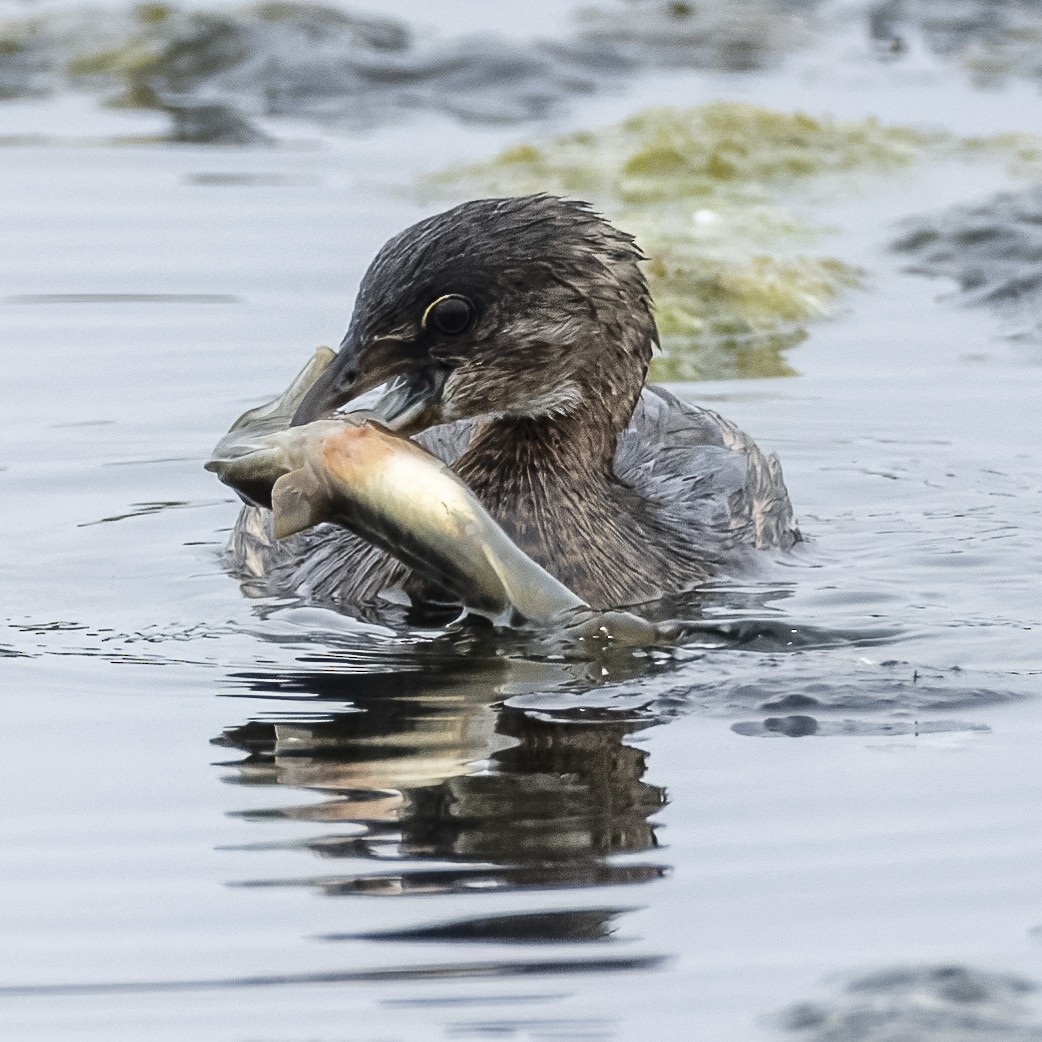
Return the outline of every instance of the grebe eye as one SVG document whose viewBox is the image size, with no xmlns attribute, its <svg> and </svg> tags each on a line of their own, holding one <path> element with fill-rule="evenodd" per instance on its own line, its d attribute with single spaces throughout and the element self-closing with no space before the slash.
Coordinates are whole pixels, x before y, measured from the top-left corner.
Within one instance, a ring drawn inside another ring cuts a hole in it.
<svg viewBox="0 0 1042 1042">
<path fill-rule="evenodd" d="M 469 299 L 461 295 L 451 294 L 440 297 L 428 306 L 422 318 L 421 325 L 424 329 L 430 328 L 444 336 L 455 336 L 462 334 L 471 326 L 475 313 L 475 307 Z"/>
</svg>

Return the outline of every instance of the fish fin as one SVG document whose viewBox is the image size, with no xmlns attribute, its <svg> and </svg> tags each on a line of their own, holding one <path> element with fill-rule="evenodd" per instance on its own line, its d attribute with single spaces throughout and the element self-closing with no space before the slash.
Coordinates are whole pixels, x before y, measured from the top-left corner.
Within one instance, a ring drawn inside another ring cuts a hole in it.
<svg viewBox="0 0 1042 1042">
<path fill-rule="evenodd" d="M 545 624 L 568 610 L 588 607 L 578 596 L 529 557 L 495 526 L 502 539 L 495 548 L 486 541 L 483 546 L 484 554 L 502 586 L 504 595 L 510 608 L 523 619 L 537 624 Z"/>
<path fill-rule="evenodd" d="M 272 508 L 274 515 L 274 537 L 280 540 L 327 520 L 329 515 L 319 483 L 306 469 L 298 469 L 282 476 L 275 482 L 272 492 Z"/>
</svg>

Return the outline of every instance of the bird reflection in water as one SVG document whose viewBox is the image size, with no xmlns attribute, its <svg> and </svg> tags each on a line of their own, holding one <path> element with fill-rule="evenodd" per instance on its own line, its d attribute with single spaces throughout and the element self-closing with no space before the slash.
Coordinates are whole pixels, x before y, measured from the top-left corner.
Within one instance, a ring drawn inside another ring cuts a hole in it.
<svg viewBox="0 0 1042 1042">
<path fill-rule="evenodd" d="M 239 676 L 253 694 L 350 703 L 350 710 L 256 720 L 228 728 L 213 742 L 247 753 L 232 765 L 232 781 L 253 785 L 284 785 L 325 794 L 320 802 L 246 813 L 245 817 L 301 820 L 351 826 L 295 844 L 324 859 L 351 862 L 351 871 L 301 879 L 251 881 L 245 886 L 307 886 L 331 896 L 383 896 L 600 887 L 653 881 L 667 868 L 648 853 L 657 847 L 652 816 L 666 803 L 664 789 L 644 781 L 647 753 L 624 740 L 655 721 L 640 712 L 611 709 L 528 711 L 498 704 L 503 668 L 487 662 L 471 671 L 458 663 L 451 676 L 392 670 L 374 676 L 324 672 Z M 621 908 L 585 908 L 490 916 L 384 933 L 349 935 L 395 940 L 591 941 L 609 938 Z"/>
</svg>

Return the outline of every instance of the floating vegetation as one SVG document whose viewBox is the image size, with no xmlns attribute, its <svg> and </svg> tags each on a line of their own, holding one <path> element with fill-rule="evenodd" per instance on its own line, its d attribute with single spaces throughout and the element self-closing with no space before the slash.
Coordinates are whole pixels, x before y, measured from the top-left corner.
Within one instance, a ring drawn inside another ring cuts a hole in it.
<svg viewBox="0 0 1042 1042">
<path fill-rule="evenodd" d="M 770 0 L 755 0 L 740 19 L 727 1 L 693 5 L 644 0 L 626 10 L 585 11 L 565 42 L 432 37 L 411 32 L 406 24 L 391 18 L 356 15 L 328 5 L 271 0 L 249 6 L 188 9 L 152 0 L 124 10 L 77 8 L 0 23 L 0 98 L 40 94 L 69 86 L 101 90 L 113 104 L 169 111 L 175 120 L 174 139 L 247 144 L 265 140 L 253 121 L 263 116 L 290 115 L 364 124 L 382 121 L 404 111 L 440 111 L 468 121 L 509 122 L 538 118 L 577 95 L 618 84 L 621 78 L 651 66 L 752 69 L 774 61 L 808 36 L 807 22 L 798 12 L 779 12 Z"/>
<path fill-rule="evenodd" d="M 651 364 L 654 379 L 676 381 L 736 377 L 763 377 L 795 375 L 786 361 L 783 354 L 806 338 L 806 321 L 829 314 L 841 289 L 858 284 L 858 271 L 836 259 L 801 256 L 779 259 L 764 255 L 752 256 L 745 265 L 708 257 L 699 271 L 691 250 L 687 256 L 678 256 L 673 265 L 657 256 L 648 271 L 656 299 L 662 351 Z"/>
<path fill-rule="evenodd" d="M 895 1042 L 899 1039 L 914 1039 L 918 1042 L 982 1042 L 996 1038 L 1008 1042 L 1037 1042 L 1042 1036 L 1042 1026 L 1026 999 L 1037 990 L 1037 983 L 1025 978 L 981 970 L 973 967 L 956 963 L 943 965 L 887 968 L 851 981 L 840 995 L 828 1003 L 806 1002 L 792 1006 L 776 1018 L 776 1024 L 790 1039 L 804 1039 L 808 1042 Z"/>
<path fill-rule="evenodd" d="M 619 70 L 609 67 L 594 75 L 583 70 L 581 59 L 556 55 L 548 45 L 524 50 L 493 42 L 417 40 L 403 23 L 389 18 L 359 16 L 319 4 L 271 2 L 216 11 L 184 9 L 162 3 L 147 3 L 122 11 L 80 9 L 0 24 L 0 97 L 38 95 L 70 86 L 101 91 L 112 105 L 167 110 L 175 119 L 174 139 L 243 144 L 265 140 L 254 124 L 258 117 L 292 115 L 360 124 L 376 123 L 402 111 L 439 110 L 472 120 L 507 121 L 541 116 L 549 107 Z"/>
<path fill-rule="evenodd" d="M 883 125 L 873 118 L 852 123 L 816 118 L 800 113 L 781 113 L 742 103 L 716 103 L 697 107 L 648 109 L 614 126 L 555 138 L 542 146 L 522 145 L 507 150 L 491 162 L 452 173 L 454 180 L 471 176 L 499 190 L 522 190 L 537 183 L 550 192 L 610 194 L 625 203 L 648 203 L 662 200 L 733 197 L 756 202 L 769 198 L 763 188 L 822 174 L 873 169 L 885 171 L 908 165 L 922 156 L 925 147 L 949 140 L 945 135 Z"/>
<path fill-rule="evenodd" d="M 905 233 L 894 246 L 914 259 L 912 270 L 928 275 L 948 277 L 957 283 L 959 300 L 967 305 L 986 304 L 996 308 L 1005 321 L 1007 334 L 1035 343 L 1042 343 L 1042 186 L 1036 185 L 1021 191 L 1000 193 L 981 202 L 953 207 L 939 214 L 927 216 L 909 224 Z"/>
<path fill-rule="evenodd" d="M 947 140 L 943 135 L 883 126 L 874 120 L 849 123 L 771 111 L 744 104 L 720 103 L 695 108 L 650 110 L 606 129 L 573 134 L 541 144 L 513 147 L 486 164 L 456 169 L 438 177 L 433 184 L 472 194 L 506 195 L 542 191 L 588 199 L 634 233 L 650 259 L 647 270 L 655 298 L 663 350 L 652 365 L 654 378 L 676 380 L 791 375 L 784 353 L 806 336 L 806 323 L 833 312 L 839 294 L 858 283 L 859 271 L 839 259 L 813 253 L 818 230 L 783 205 L 783 199 L 810 178 L 868 170 L 884 172 L 907 166 Z"/>
<path fill-rule="evenodd" d="M 630 0 L 626 5 L 594 3 L 573 15 L 571 29 L 555 40 L 524 41 L 415 33 L 397 18 L 353 14 L 336 6 L 278 0 L 243 5 L 187 8 L 157 0 L 126 7 L 69 7 L 0 22 L 0 98 L 37 95 L 70 86 L 100 89 L 115 103 L 191 114 L 177 122 L 174 138 L 250 143 L 264 138 L 243 125 L 265 115 L 291 115 L 363 123 L 381 122 L 403 111 L 440 111 L 469 121 L 508 122 L 539 118 L 577 96 L 608 88 L 645 69 L 719 69 L 741 74 L 775 66 L 839 26 L 818 0 L 698 0 Z M 965 0 L 953 6 L 948 0 L 880 0 L 863 11 L 865 35 L 879 59 L 896 62 L 911 50 L 909 39 L 922 40 L 938 58 L 959 60 L 980 81 L 992 82 L 1013 75 L 1042 78 L 1042 12 L 1035 0 Z M 671 157 L 649 156 L 653 164 Z"/>
</svg>

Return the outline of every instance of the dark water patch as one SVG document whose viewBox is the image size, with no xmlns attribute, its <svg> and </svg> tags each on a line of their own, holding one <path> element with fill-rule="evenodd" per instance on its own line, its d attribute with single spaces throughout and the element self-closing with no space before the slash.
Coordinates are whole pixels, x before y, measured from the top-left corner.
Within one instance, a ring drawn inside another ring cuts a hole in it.
<svg viewBox="0 0 1042 1042">
<path fill-rule="evenodd" d="M 242 303 L 241 298 L 227 294 L 172 293 L 52 293 L 50 294 L 22 294 L 5 297 L 3 302 L 9 304 L 99 304 L 103 305 L 120 304 L 230 304 Z"/>
<path fill-rule="evenodd" d="M 912 0 L 884 0 L 867 6 L 867 31 L 875 52 L 882 59 L 897 61 L 915 50 L 920 43 L 935 56 L 960 63 L 979 86 L 993 87 L 1012 77 L 1042 80 L 1042 10 L 1036 0 Z"/>
<path fill-rule="evenodd" d="M 51 143 L 52 139 L 44 135 L 26 134 L 2 134 L 0 137 L 0 147 L 7 148 L 36 147 L 41 147 Z"/>
<path fill-rule="evenodd" d="M 246 881 L 229 885 L 245 888 L 306 888 L 330 897 L 395 897 L 476 893 L 499 893 L 623 886 L 655 882 L 668 874 L 668 867 L 660 865 L 597 865 L 565 864 L 519 868 L 436 870 L 320 877 Z"/>
<path fill-rule="evenodd" d="M 528 1038 L 545 1042 L 596 1042 L 616 1038 L 615 1022 L 596 1018 L 578 1020 L 574 1019 L 552 1018 L 526 1019 L 507 1018 L 446 1025 L 446 1035 L 451 1038 Z"/>
<path fill-rule="evenodd" d="M 229 187 L 233 188 L 246 187 L 290 187 L 313 186 L 319 182 L 303 176 L 274 173 L 263 173 L 243 171 L 208 171 L 183 175 L 182 180 L 185 184 L 207 187 Z"/>
<path fill-rule="evenodd" d="M 121 149 L 163 144 L 169 141 L 168 135 L 152 133 L 132 134 L 41 134 L 16 134 L 0 135 L 0 148 L 23 149 L 21 148 L 65 150 L 75 148 L 86 151 L 101 148 Z"/>
<path fill-rule="evenodd" d="M 435 1008 L 491 1005 L 536 1002 L 557 1001 L 568 996 L 565 992 L 545 993 L 536 994 L 484 995 L 454 996 L 432 996 L 384 999 L 381 1004 L 390 1007 L 428 1007 Z"/>
<path fill-rule="evenodd" d="M 713 715 L 745 716 L 752 710 L 768 710 L 770 717 L 778 719 L 812 717 L 819 720 L 837 712 L 864 714 L 902 714 L 991 708 L 1025 697 L 1009 677 L 982 675 L 955 668 L 930 668 L 894 659 L 879 662 L 843 656 L 839 661 L 799 652 L 783 656 L 765 656 L 757 662 L 755 678 L 751 678 L 749 661 L 744 655 L 718 654 L 682 674 L 682 679 L 661 684 L 656 692 L 654 706 L 659 720 L 696 711 Z M 535 708 L 531 700 L 522 703 L 529 709 Z"/>
<path fill-rule="evenodd" d="M 530 912 L 472 918 L 405 930 L 323 935 L 321 939 L 330 941 L 353 940 L 402 941 L 446 941 L 516 943 L 572 943 L 611 940 L 615 933 L 615 919 L 633 908 L 578 908 L 541 912 Z"/>
<path fill-rule="evenodd" d="M 918 1042 L 1037 1042 L 1042 1038 L 1042 1028 L 1035 1013 L 1024 1004 L 1024 997 L 1037 990 L 1036 982 L 1018 976 L 992 973 L 959 964 L 887 969 L 851 981 L 840 998 L 825 1003 L 807 1002 L 792 1006 L 774 1020 L 779 1029 L 813 1042 L 895 1042 L 906 1039 Z"/>
<path fill-rule="evenodd" d="M 227 104 L 185 101 L 168 101 L 158 106 L 170 115 L 172 124 L 169 134 L 169 140 L 176 143 L 211 144 L 242 146 L 259 146 L 273 144 L 273 138 L 257 127 L 250 119 Z"/>
<path fill-rule="evenodd" d="M 785 710 L 804 709 L 820 706 L 820 701 L 812 696 L 797 694 L 788 694 L 767 700 L 760 705 L 759 709 L 781 711 Z"/>
<path fill-rule="evenodd" d="M 669 961 L 664 956 L 636 956 L 625 958 L 606 958 L 578 960 L 494 961 L 285 974 L 255 975 L 236 977 L 146 981 L 135 980 L 89 983 L 60 983 L 41 985 L 0 985 L 0 998 L 16 998 L 183 992 L 264 988 L 320 984 L 369 984 L 414 981 L 560 975 L 566 974 L 653 970 Z"/>
<path fill-rule="evenodd" d="M 83 528 L 140 517 L 144 517 L 164 512 L 170 510 L 203 507 L 209 507 L 224 504 L 224 499 L 189 502 L 176 500 L 155 502 L 135 503 L 126 512 L 101 518 L 93 521 L 79 523 L 76 527 Z"/>
<path fill-rule="evenodd" d="M 959 673 L 936 673 L 931 677 L 917 673 L 914 668 L 885 670 L 871 664 L 844 663 L 839 675 L 823 677 L 809 664 L 800 669 L 789 669 L 787 664 L 766 664 L 758 679 L 750 680 L 734 667 L 717 673 L 712 684 L 695 683 L 686 689 L 676 687 L 661 693 L 657 701 L 660 718 L 664 718 L 671 712 L 688 713 L 697 708 L 705 713 L 742 715 L 755 705 L 790 697 L 796 687 L 798 696 L 816 698 L 822 712 L 872 713 L 941 712 L 955 710 L 985 709 L 1023 697 L 1012 688 L 984 687 Z M 774 719 L 800 718 L 811 714 L 771 714 Z"/>
<path fill-rule="evenodd" d="M 52 429 L 68 429 L 113 426 L 117 424 L 117 420 L 102 419 L 97 420 L 89 420 L 73 422 L 51 424 Z"/>
<path fill-rule="evenodd" d="M 846 719 L 839 721 L 818 718 L 807 714 L 793 714 L 785 716 L 771 716 L 758 721 L 744 721 L 733 724 L 732 729 L 736 734 L 758 737 L 805 737 L 809 736 L 886 737 L 906 735 L 919 736 L 928 734 L 970 732 L 986 733 L 991 730 L 986 725 L 950 720 L 879 721 Z"/>
<path fill-rule="evenodd" d="M 738 618 L 724 621 L 703 620 L 678 622 L 678 630 L 682 644 L 728 648 L 765 653 L 843 647 L 869 647 L 892 644 L 903 635 L 899 627 L 883 624 L 855 629 L 833 629 L 806 624 L 783 618 Z"/>
<path fill-rule="evenodd" d="M 100 467 L 109 468 L 132 467 L 149 467 L 163 464 L 198 463 L 198 458 L 194 456 L 158 456 L 160 457 L 151 456 L 129 459 L 105 460 L 100 463 Z M 222 503 L 233 502 L 230 498 L 213 501 Z"/>
<path fill-rule="evenodd" d="M 33 635 L 44 635 L 50 633 L 85 632 L 91 628 L 83 623 L 67 620 L 38 621 L 32 620 L 20 621 L 8 620 L 9 626 L 18 632 Z"/>
<path fill-rule="evenodd" d="M 146 624 L 133 631 L 114 627 L 67 620 L 44 621 L 33 619 L 8 619 L 2 622 L 9 630 L 28 639 L 21 651 L 21 656 L 38 658 L 42 656 L 71 659 L 96 660 L 122 665 L 129 664 L 180 668 L 189 667 L 210 670 L 219 668 L 214 660 L 186 654 L 186 646 L 219 640 L 233 632 L 229 625 L 203 622 L 185 624 L 180 622 Z"/>
<path fill-rule="evenodd" d="M 1007 335 L 1039 344 L 1042 340 L 1042 187 L 1036 185 L 1022 191 L 1001 193 L 981 202 L 957 206 L 911 223 L 894 247 L 915 259 L 911 271 L 954 279 L 959 288 L 957 300 L 967 305 L 986 305 L 996 308 L 1003 317 Z"/>
</svg>

